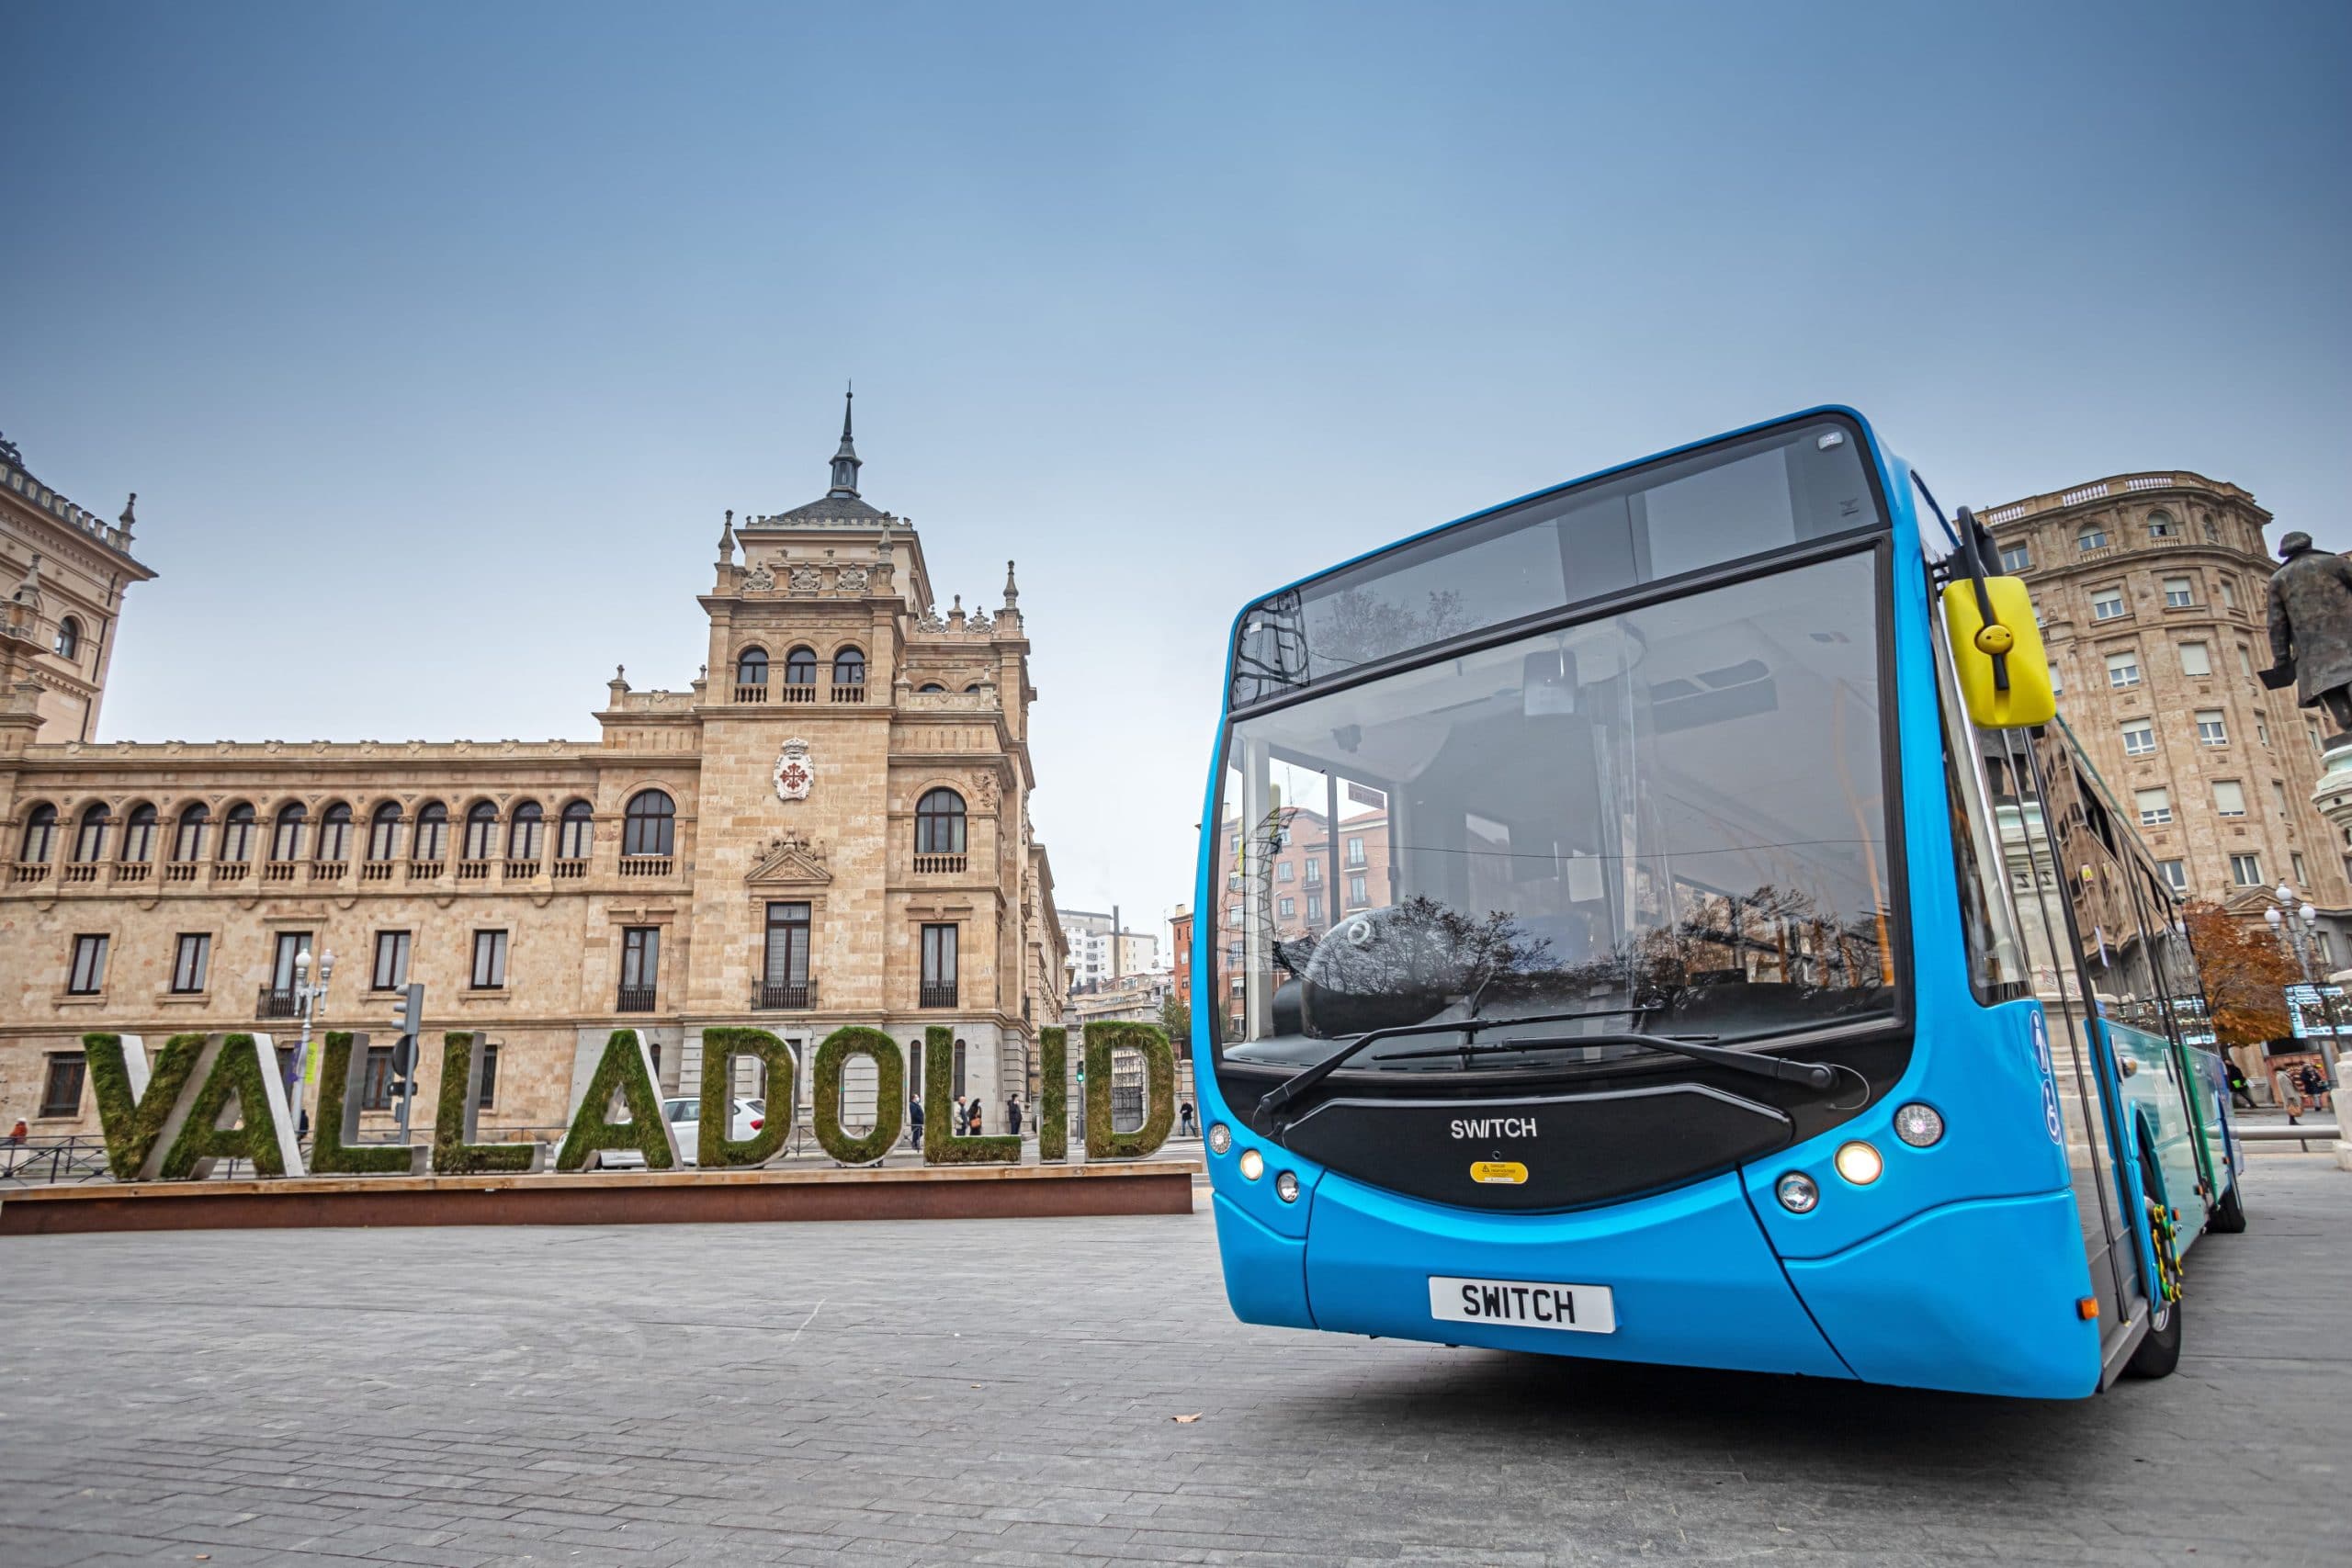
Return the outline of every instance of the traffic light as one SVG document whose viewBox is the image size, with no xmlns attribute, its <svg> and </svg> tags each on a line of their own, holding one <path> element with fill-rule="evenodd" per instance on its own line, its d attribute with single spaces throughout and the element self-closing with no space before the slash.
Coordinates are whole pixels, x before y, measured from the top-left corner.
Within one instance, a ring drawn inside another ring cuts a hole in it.
<svg viewBox="0 0 2352 1568">
<path fill-rule="evenodd" d="M 398 1032 L 393 1047 L 391 1064 L 395 1078 L 401 1080 L 393 1086 L 395 1092 L 405 1092 L 413 1077 L 423 1028 L 424 987 L 420 983 L 411 983 L 395 1005 L 395 1028 Z"/>
</svg>

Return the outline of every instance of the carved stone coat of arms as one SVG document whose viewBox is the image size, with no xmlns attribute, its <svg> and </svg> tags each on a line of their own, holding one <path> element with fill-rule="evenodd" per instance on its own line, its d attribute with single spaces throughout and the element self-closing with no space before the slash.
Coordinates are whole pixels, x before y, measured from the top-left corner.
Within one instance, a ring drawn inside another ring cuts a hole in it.
<svg viewBox="0 0 2352 1568">
<path fill-rule="evenodd" d="M 774 784 L 779 799 L 786 801 L 803 800 L 808 797 L 813 784 L 814 771 L 808 739 L 796 737 L 784 741 L 774 770 Z"/>
</svg>

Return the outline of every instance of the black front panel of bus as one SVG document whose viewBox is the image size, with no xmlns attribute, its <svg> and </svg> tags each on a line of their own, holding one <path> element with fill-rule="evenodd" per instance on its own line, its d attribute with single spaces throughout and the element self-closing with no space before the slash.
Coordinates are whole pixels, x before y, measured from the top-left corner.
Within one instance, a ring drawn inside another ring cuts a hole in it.
<svg viewBox="0 0 2352 1568">
<path fill-rule="evenodd" d="M 1794 1123 L 1781 1110 L 1719 1089 L 1684 1083 L 1623 1090 L 1494 1100 L 1333 1099 L 1318 1104 L 1278 1140 L 1305 1157 L 1392 1191 L 1464 1207 L 1508 1211 L 1563 1210 L 1600 1204 L 1683 1184 L 1787 1146 L 1795 1139 Z"/>
</svg>

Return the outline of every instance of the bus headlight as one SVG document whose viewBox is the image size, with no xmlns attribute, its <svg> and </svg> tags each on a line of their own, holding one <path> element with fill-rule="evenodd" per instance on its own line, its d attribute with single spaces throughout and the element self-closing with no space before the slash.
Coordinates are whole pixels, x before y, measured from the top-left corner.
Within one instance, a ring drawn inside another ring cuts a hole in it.
<svg viewBox="0 0 2352 1568">
<path fill-rule="evenodd" d="M 1261 1154 L 1254 1148 L 1243 1151 L 1238 1165 L 1241 1174 L 1249 1180 L 1255 1181 L 1262 1176 L 1265 1163 Z"/>
<path fill-rule="evenodd" d="M 1814 1210 L 1819 1200 L 1818 1187 L 1810 1178 L 1799 1172 L 1792 1172 L 1781 1177 L 1776 1184 L 1776 1195 L 1784 1208 L 1794 1213 L 1804 1213 Z"/>
<path fill-rule="evenodd" d="M 1944 1134 L 1945 1127 L 1943 1120 L 1934 1109 L 1923 1103 L 1912 1102 L 1903 1106 L 1894 1114 L 1893 1124 L 1898 1138 L 1910 1146 L 1924 1148 L 1938 1143 Z"/>
<path fill-rule="evenodd" d="M 1833 1161 L 1839 1175 L 1854 1185 L 1866 1186 L 1875 1181 L 1883 1174 L 1883 1157 L 1873 1146 L 1864 1142 L 1855 1141 L 1840 1145 Z"/>
<path fill-rule="evenodd" d="M 1207 1137 L 1207 1141 L 1211 1151 L 1220 1156 L 1228 1152 L 1231 1146 L 1232 1137 L 1229 1127 L 1220 1122 L 1210 1128 Z"/>
<path fill-rule="evenodd" d="M 1278 1197 L 1286 1203 L 1295 1201 L 1299 1194 L 1299 1182 L 1294 1172 L 1285 1170 L 1278 1174 L 1274 1185 Z"/>
</svg>

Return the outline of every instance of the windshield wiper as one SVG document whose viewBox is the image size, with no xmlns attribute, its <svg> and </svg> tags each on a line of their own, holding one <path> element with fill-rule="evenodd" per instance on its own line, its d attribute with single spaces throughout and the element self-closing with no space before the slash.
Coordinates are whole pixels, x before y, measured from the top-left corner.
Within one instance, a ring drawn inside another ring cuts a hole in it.
<svg viewBox="0 0 2352 1568">
<path fill-rule="evenodd" d="M 1653 1004 L 1503 1018 L 1473 1019 L 1393 1026 L 1366 1032 L 1326 1058 L 1286 1080 L 1260 1099 L 1258 1115 L 1269 1120 L 1316 1088 L 1347 1061 L 1379 1041 L 1429 1033 L 1459 1032 L 1472 1038 L 1481 1031 L 1512 1025 L 1560 1023 L 1600 1016 L 1635 1016 L 1661 1010 L 1662 1004 Z"/>
<path fill-rule="evenodd" d="M 1467 1057 L 1591 1045 L 1636 1045 L 1682 1055 L 1705 1064 L 1777 1081 L 1795 1083 L 1823 1092 L 1836 1086 L 1838 1070 L 1828 1065 L 1795 1062 L 1781 1057 L 1739 1051 L 1705 1043 L 1718 1037 L 1652 1035 L 1627 1032 L 1607 1032 L 1594 1034 L 1543 1037 L 1482 1045 L 1467 1043 L 1456 1047 L 1396 1054 L 1385 1059 L 1393 1061 L 1459 1055 Z"/>
</svg>

